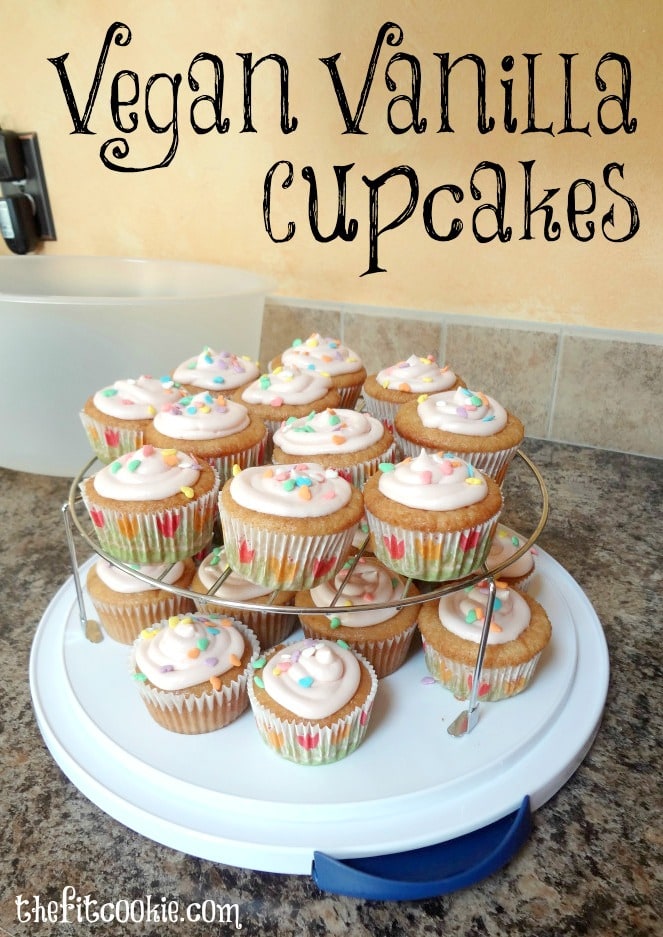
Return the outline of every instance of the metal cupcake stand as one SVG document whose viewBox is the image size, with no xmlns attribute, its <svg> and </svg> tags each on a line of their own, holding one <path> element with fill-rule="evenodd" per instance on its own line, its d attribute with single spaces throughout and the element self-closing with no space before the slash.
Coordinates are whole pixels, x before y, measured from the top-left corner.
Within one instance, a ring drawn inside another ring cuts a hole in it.
<svg viewBox="0 0 663 937">
<path fill-rule="evenodd" d="M 501 868 L 529 838 L 533 812 L 553 796 L 582 763 L 598 730 L 607 691 L 609 661 L 601 623 L 580 587 L 553 558 L 538 550 L 538 596 L 553 623 L 553 639 L 527 692 L 497 703 L 480 702 L 481 674 L 500 571 L 533 548 L 547 521 L 550 503 L 543 478 L 534 463 L 521 451 L 516 454 L 538 484 L 541 500 L 538 523 L 516 553 L 498 565 L 409 596 L 407 591 L 396 607 L 423 603 L 486 580 L 488 598 L 469 699 L 461 711 L 452 695 L 428 684 L 422 655 L 414 653 L 397 672 L 382 680 L 367 737 L 353 755 L 333 765 L 307 769 L 286 762 L 268 750 L 243 717 L 211 736 L 180 737 L 157 726 L 127 690 L 127 648 L 104 639 L 83 584 L 83 574 L 98 555 L 155 588 L 167 589 L 195 600 L 201 595 L 151 578 L 102 552 L 80 507 L 79 484 L 95 463 L 92 459 L 74 480 L 61 511 L 73 574 L 49 604 L 35 636 L 30 663 L 31 692 L 38 724 L 51 754 L 67 776 L 91 800 L 121 823 L 158 842 L 203 858 L 257 870 L 310 875 L 322 890 L 371 899 L 412 900 L 446 893 L 472 884 Z M 230 570 L 224 570 L 204 601 L 232 608 L 292 614 L 292 606 L 222 601 L 213 594 Z M 307 614 L 332 615 L 344 591 L 342 582 L 330 606 L 297 610 Z M 94 555 L 79 567 L 75 535 L 82 539 Z M 367 547 L 368 536 L 348 568 L 348 577 Z M 378 602 L 360 609 L 386 608 Z"/>
</svg>

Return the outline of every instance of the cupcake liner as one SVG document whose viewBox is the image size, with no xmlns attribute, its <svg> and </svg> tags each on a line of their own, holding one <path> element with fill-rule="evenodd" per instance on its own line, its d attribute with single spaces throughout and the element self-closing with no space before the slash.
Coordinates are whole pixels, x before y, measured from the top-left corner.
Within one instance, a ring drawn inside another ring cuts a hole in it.
<svg viewBox="0 0 663 937">
<path fill-rule="evenodd" d="M 252 679 L 248 684 L 248 695 L 258 732 L 267 746 L 282 757 L 299 765 L 323 765 L 338 761 L 352 753 L 359 745 L 366 735 L 373 703 L 377 689 L 378 679 L 372 666 L 367 660 L 360 658 L 371 674 L 371 688 L 365 701 L 347 715 L 330 726 L 324 726 L 308 721 L 281 719 L 259 704 L 255 696 Z"/>
<path fill-rule="evenodd" d="M 221 485 L 233 476 L 233 471 L 235 464 L 242 469 L 264 464 L 268 436 L 266 432 L 264 437 L 256 444 L 245 449 L 222 456 L 206 459 L 216 470 L 220 480 Z"/>
<path fill-rule="evenodd" d="M 233 570 L 252 582 L 264 585 L 267 590 L 292 590 L 307 589 L 332 577 L 342 565 L 349 551 L 355 531 L 353 527 L 337 533 L 308 536 L 260 529 L 238 517 L 226 516 L 223 521 L 224 542 L 227 562 Z"/>
<path fill-rule="evenodd" d="M 334 385 L 338 391 L 340 396 L 340 408 L 354 409 L 355 406 L 361 394 L 363 382 L 358 382 L 360 383 L 344 386 Z"/>
<path fill-rule="evenodd" d="M 91 599 L 103 629 L 110 638 L 122 644 L 132 645 L 143 629 L 151 626 L 156 622 L 193 610 L 195 603 L 186 597 L 173 593 L 140 605 L 124 606 Z"/>
<path fill-rule="evenodd" d="M 154 512 L 149 514 L 133 512 L 129 509 L 116 509 L 97 505 L 88 496 L 85 480 L 81 486 L 82 498 L 95 527 L 95 532 L 101 549 L 114 558 L 126 563 L 169 563 L 185 559 L 198 553 L 205 548 L 212 538 L 219 485 L 218 477 L 210 490 L 186 505 L 166 510 L 158 510 L 156 501 Z"/>
<path fill-rule="evenodd" d="M 533 676 L 541 656 L 542 650 L 528 661 L 521 664 L 496 668 L 483 668 L 480 679 L 478 698 L 483 701 L 496 701 L 516 695 L 526 689 Z M 469 698 L 472 686 L 474 667 L 457 662 L 443 655 L 424 640 L 424 658 L 428 670 L 442 685 L 453 693 L 456 698 L 463 700 Z"/>
<path fill-rule="evenodd" d="M 389 401 L 376 398 L 365 393 L 363 394 L 364 408 L 368 413 L 381 421 L 387 430 L 391 432 L 396 438 L 394 423 L 399 404 Z"/>
<path fill-rule="evenodd" d="M 383 521 L 367 510 L 366 516 L 373 538 L 375 556 L 387 567 L 409 578 L 425 581 L 443 581 L 463 578 L 479 568 L 487 555 L 499 515 L 495 515 L 482 524 L 449 533 L 414 530 Z"/>
<path fill-rule="evenodd" d="M 381 640 L 361 640 L 361 628 L 357 628 L 358 635 L 357 639 L 344 639 L 354 652 L 366 659 L 373 667 L 378 678 L 384 678 L 398 669 L 404 662 L 407 656 L 417 624 L 416 620 L 406 629 L 397 635 Z M 329 634 L 323 635 L 300 617 L 303 634 L 308 638 L 316 639 L 322 637 L 329 639 Z"/>
<path fill-rule="evenodd" d="M 222 728 L 237 719 L 249 706 L 247 688 L 249 677 L 253 672 L 251 664 L 259 656 L 260 648 L 256 636 L 239 621 L 234 624 L 252 646 L 251 662 L 239 676 L 227 685 L 223 685 L 217 690 L 210 685 L 208 690 L 199 695 L 193 693 L 166 691 L 135 679 L 135 649 L 130 653 L 129 670 L 137 686 L 139 695 L 154 720 L 165 729 L 182 734 L 202 734 Z"/>
<path fill-rule="evenodd" d="M 143 430 L 134 427 L 118 428 L 104 423 L 95 419 L 84 411 L 80 411 L 79 415 L 84 429 L 94 453 L 102 463 L 108 464 L 122 455 L 136 450 L 142 446 L 144 441 Z"/>
<path fill-rule="evenodd" d="M 494 452 L 476 452 L 468 451 L 462 452 L 444 448 L 444 452 L 462 459 L 472 464 L 472 466 L 483 474 L 492 478 L 501 485 L 504 480 L 507 470 L 520 446 L 516 446 L 511 448 Z M 441 450 L 437 448 L 427 447 L 404 438 L 399 434 L 395 435 L 404 457 L 415 458 L 423 449 L 431 455 Z"/>
</svg>

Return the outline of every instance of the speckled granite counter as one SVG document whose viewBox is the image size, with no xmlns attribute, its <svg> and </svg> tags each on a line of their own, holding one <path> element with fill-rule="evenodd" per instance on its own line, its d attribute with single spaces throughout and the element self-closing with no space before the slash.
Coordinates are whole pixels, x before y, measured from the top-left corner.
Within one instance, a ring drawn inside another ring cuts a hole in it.
<svg viewBox="0 0 663 937">
<path fill-rule="evenodd" d="M 244 935 L 399 935 L 426 934 L 561 937 L 584 934 L 636 937 L 660 933 L 663 896 L 661 873 L 661 644 L 660 639 L 662 462 L 625 455 L 529 440 L 524 448 L 545 476 L 552 510 L 539 544 L 575 578 L 591 600 L 604 627 L 611 659 L 611 676 L 603 725 L 585 761 L 562 789 L 533 815 L 533 835 L 505 869 L 469 889 L 431 900 L 399 904 L 348 899 L 321 893 L 310 878 L 253 872 L 196 859 L 151 842 L 114 821 L 86 799 L 62 773 L 44 745 L 33 716 L 27 673 L 32 638 L 49 599 L 70 574 L 60 508 L 67 496 L 69 481 L 0 470 L 0 582 L 4 599 L 0 633 L 3 687 L 0 723 L 2 734 L 2 832 L 0 836 L 0 934 L 82 935 L 90 929 L 106 935 L 208 935 L 234 932 L 238 923 Z M 93 924 L 71 912 L 67 924 L 53 905 L 54 922 L 46 920 L 48 901 L 60 902 L 65 886 L 101 902 L 165 897 L 185 905 L 210 899 L 238 910 L 223 923 Z M 520 531 L 532 523 L 526 479 L 510 495 L 505 519 Z M 40 900 L 41 918 L 28 922 L 16 911 L 16 896 L 24 898 L 23 917 Z"/>
</svg>

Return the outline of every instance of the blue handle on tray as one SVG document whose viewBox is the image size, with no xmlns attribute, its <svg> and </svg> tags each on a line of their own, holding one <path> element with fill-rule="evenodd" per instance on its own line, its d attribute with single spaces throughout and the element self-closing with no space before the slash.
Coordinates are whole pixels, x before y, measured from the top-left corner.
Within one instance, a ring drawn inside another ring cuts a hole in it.
<svg viewBox="0 0 663 937">
<path fill-rule="evenodd" d="M 320 889 L 337 894 L 366 899 L 395 901 L 424 899 L 451 892 L 472 885 L 504 866 L 525 842 L 531 831 L 530 798 L 526 796 L 516 811 L 486 826 L 452 840 L 398 853 L 362 858 L 336 859 L 320 852 L 314 852 L 312 877 Z"/>
</svg>

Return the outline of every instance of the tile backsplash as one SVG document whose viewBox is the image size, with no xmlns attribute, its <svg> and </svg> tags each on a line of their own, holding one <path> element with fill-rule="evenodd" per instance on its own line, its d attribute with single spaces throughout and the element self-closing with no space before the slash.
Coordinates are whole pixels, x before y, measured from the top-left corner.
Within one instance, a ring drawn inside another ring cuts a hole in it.
<svg viewBox="0 0 663 937">
<path fill-rule="evenodd" d="M 663 392 L 663 336 L 468 317 L 344 306 L 310 304 L 279 298 L 268 299 L 263 322 L 260 358 L 263 368 L 297 337 L 304 338 L 313 332 L 337 336 L 360 354 L 369 374 L 414 353 L 423 355 L 433 353 L 455 370 L 469 386 L 492 395 L 524 421 L 527 436 L 663 458 L 663 433 L 659 419 L 651 419 Z"/>
</svg>

